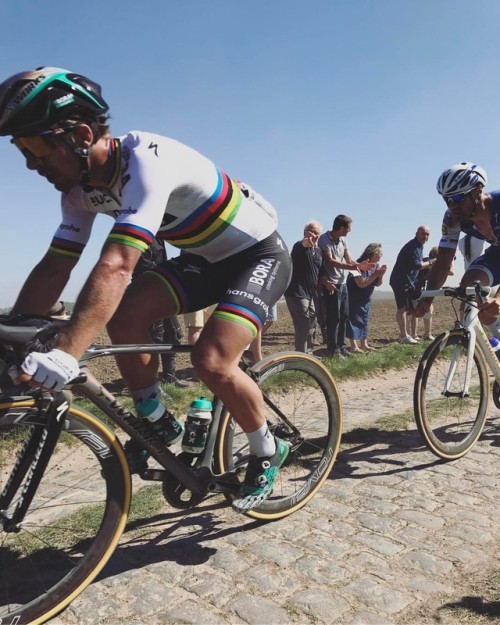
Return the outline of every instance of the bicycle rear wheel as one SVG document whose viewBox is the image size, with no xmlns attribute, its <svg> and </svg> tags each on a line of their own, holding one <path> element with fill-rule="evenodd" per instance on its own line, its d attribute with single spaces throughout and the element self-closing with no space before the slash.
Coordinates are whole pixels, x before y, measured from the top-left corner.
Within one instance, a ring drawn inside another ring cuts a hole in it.
<svg viewBox="0 0 500 625">
<path fill-rule="evenodd" d="M 29 509 L 18 531 L 6 532 L 6 521 L 22 494 L 22 485 L 9 507 L 3 499 L 4 490 L 17 459 L 22 454 L 26 440 L 32 435 L 39 436 L 43 423 L 32 399 L 0 402 L 0 623 L 33 624 L 43 623 L 63 609 L 96 577 L 112 554 L 124 529 L 131 497 L 130 475 L 122 448 L 114 434 L 92 415 L 74 406 L 68 412 L 64 428 Z"/>
<path fill-rule="evenodd" d="M 291 449 L 287 460 L 278 473 L 272 494 L 260 506 L 244 513 L 249 517 L 266 520 L 276 520 L 295 512 L 306 504 L 319 489 L 330 473 L 338 451 L 342 429 L 342 411 L 340 398 L 335 382 L 330 373 L 318 360 L 303 353 L 283 352 L 265 358 L 249 370 L 263 393 L 266 406 L 265 416 L 271 430 L 279 437 L 291 443 Z M 247 437 L 226 409 L 219 403 L 217 407 L 221 412 L 221 419 L 216 457 L 218 469 L 222 472 L 236 469 L 241 481 L 244 476 L 249 454 Z"/>
<path fill-rule="evenodd" d="M 481 434 L 486 419 L 490 390 L 487 365 L 481 352 L 476 347 L 471 368 L 469 384 L 466 389 L 466 364 L 469 339 L 463 331 L 457 330 L 442 334 L 429 346 L 423 355 L 417 371 L 414 388 L 414 410 L 417 426 L 429 449 L 440 458 L 447 460 L 453 460 L 464 456 L 473 446 Z"/>
</svg>

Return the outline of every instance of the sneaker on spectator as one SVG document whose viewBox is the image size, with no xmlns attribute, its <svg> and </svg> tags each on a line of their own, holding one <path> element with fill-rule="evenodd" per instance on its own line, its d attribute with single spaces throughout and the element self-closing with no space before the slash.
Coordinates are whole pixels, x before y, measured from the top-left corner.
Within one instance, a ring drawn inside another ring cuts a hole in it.
<svg viewBox="0 0 500 625">
<path fill-rule="evenodd" d="M 167 373 L 165 373 L 160 376 L 161 381 L 168 384 L 172 384 L 178 388 L 186 388 L 190 386 L 189 382 L 185 380 L 179 378 L 175 375 Z"/>
<path fill-rule="evenodd" d="M 407 344 L 416 345 L 418 342 L 412 336 L 408 335 L 404 337 L 399 339 L 399 343 L 403 344 Z"/>
<path fill-rule="evenodd" d="M 330 351 L 331 356 L 338 359 L 345 359 L 346 357 L 342 352 L 341 350 L 337 349 L 336 349 L 332 352 Z"/>
<path fill-rule="evenodd" d="M 412 335 L 412 337 L 416 342 L 420 342 L 421 341 L 421 337 L 417 335 Z"/>
<path fill-rule="evenodd" d="M 274 455 L 270 457 L 258 457 L 254 455 L 250 455 L 244 482 L 232 503 L 233 508 L 238 512 L 244 512 L 260 505 L 272 492 L 274 483 L 279 469 L 285 461 L 288 455 L 290 449 L 289 444 L 275 436 L 276 447 L 276 451 Z"/>
<path fill-rule="evenodd" d="M 427 341 L 431 341 L 435 340 L 435 336 L 431 334 L 427 334 L 429 335 L 424 335 L 423 339 Z"/>
</svg>

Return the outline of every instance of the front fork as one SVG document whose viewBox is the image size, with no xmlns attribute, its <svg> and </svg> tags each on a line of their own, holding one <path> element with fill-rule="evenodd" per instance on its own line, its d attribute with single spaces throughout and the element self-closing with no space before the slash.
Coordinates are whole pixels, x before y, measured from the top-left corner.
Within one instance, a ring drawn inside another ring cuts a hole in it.
<svg viewBox="0 0 500 625">
<path fill-rule="evenodd" d="M 64 391 L 56 394 L 51 398 L 41 398 L 38 406 L 33 409 L 43 416 L 43 423 L 32 425 L 28 438 L 16 458 L 13 469 L 0 495 L 0 521 L 5 532 L 17 532 L 35 495 L 64 425 L 66 416 L 71 405 L 70 394 Z M 21 490 L 16 504 L 10 516 L 8 511 L 19 489 Z"/>
<path fill-rule="evenodd" d="M 463 347 L 462 343 L 455 345 L 452 354 L 442 393 L 446 397 L 457 396 L 463 399 L 469 396 L 469 388 L 476 344 L 476 333 L 464 328 L 462 330 L 463 336 L 467 346 L 464 378 L 459 385 L 460 392 L 450 390 L 457 387 L 455 379 L 457 372 L 459 361 L 463 359 Z"/>
</svg>

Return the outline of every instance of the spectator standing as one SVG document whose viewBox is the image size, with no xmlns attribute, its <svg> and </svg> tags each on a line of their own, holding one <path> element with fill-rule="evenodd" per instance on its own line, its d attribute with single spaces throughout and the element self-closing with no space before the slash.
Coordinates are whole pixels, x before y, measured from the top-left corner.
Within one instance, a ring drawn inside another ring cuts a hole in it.
<svg viewBox="0 0 500 625">
<path fill-rule="evenodd" d="M 432 260 L 424 261 L 423 256 L 423 247 L 428 240 L 430 235 L 430 228 L 424 224 L 418 227 L 415 237 L 403 246 L 400 251 L 390 277 L 390 285 L 394 293 L 397 307 L 396 319 L 399 330 L 399 342 L 405 344 L 417 344 L 418 341 L 411 336 L 411 321 L 412 309 L 408 293 L 409 289 L 414 288 L 419 272 L 423 269 L 428 269 L 434 261 Z"/>
<path fill-rule="evenodd" d="M 346 281 L 346 270 L 354 270 L 369 269 L 372 265 L 367 261 L 363 263 L 357 263 L 352 258 L 347 245 L 346 238 L 351 229 L 352 221 L 350 217 L 341 214 L 335 217 L 331 231 L 327 231 L 318 238 L 318 245 L 322 252 L 323 259 L 322 272 L 320 279 L 323 291 L 325 305 L 327 336 L 327 347 L 328 355 L 343 358 L 350 355 L 345 342 L 346 334 L 346 324 L 349 316 L 348 307 L 348 295 Z"/>
<path fill-rule="evenodd" d="M 286 302 L 294 326 L 295 350 L 303 352 L 311 352 L 314 344 L 317 314 L 316 305 L 319 274 L 322 263 L 322 253 L 318 245 L 318 240 L 322 232 L 322 225 L 317 221 L 311 220 L 304 226 L 304 237 L 295 243 L 291 253 L 293 268 L 291 281 L 285 293 Z"/>
<path fill-rule="evenodd" d="M 367 260 L 374 265 L 371 269 L 351 272 L 347 279 L 347 284 L 349 303 L 349 319 L 347 323 L 347 336 L 350 340 L 351 352 L 355 353 L 366 352 L 374 350 L 367 342 L 372 297 L 375 287 L 381 285 L 388 266 L 378 264 L 382 257 L 382 245 L 378 243 L 370 243 L 365 249 L 358 261 L 360 263 Z"/>
<path fill-rule="evenodd" d="M 423 339 L 432 341 L 435 338 L 432 334 L 432 319 L 434 310 L 432 303 L 430 309 L 423 315 L 424 323 L 424 332 Z M 415 288 L 419 291 L 424 290 L 426 287 L 428 277 L 430 270 L 430 265 L 426 268 L 421 270 L 418 275 L 415 284 Z M 418 326 L 418 318 L 416 315 L 412 314 L 410 319 L 411 335 L 415 340 L 420 341 L 417 330 Z M 437 258 L 438 252 L 438 246 L 434 246 L 430 251 L 428 257 L 424 258 L 424 262 L 433 261 Z M 449 276 L 454 275 L 454 261 L 448 273 Z"/>
<path fill-rule="evenodd" d="M 181 343 L 183 336 L 182 330 L 177 317 L 168 317 L 156 321 L 150 328 L 150 332 L 153 342 L 159 344 L 164 343 L 176 345 Z M 167 255 L 164 242 L 157 238 L 153 238 L 152 242 L 139 259 L 134 269 L 132 276 L 133 281 L 146 272 L 154 268 L 167 260 Z M 180 388 L 184 388 L 188 386 L 187 382 L 178 378 L 176 374 L 175 354 L 171 353 L 162 353 L 160 357 L 162 365 L 162 374 L 158 377 L 164 382 L 172 384 Z"/>
</svg>

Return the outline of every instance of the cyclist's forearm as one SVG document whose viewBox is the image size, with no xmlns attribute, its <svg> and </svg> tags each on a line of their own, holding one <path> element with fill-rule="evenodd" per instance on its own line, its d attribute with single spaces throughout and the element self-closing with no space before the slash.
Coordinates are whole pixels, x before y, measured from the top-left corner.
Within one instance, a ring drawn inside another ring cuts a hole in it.
<svg viewBox="0 0 500 625">
<path fill-rule="evenodd" d="M 57 302 L 69 279 L 72 267 L 67 263 L 53 263 L 50 258 L 45 257 L 31 272 L 23 286 L 12 309 L 12 312 L 20 313 L 41 314 L 46 314 L 51 307 Z"/>
<path fill-rule="evenodd" d="M 103 330 L 117 308 L 122 298 L 130 279 L 127 275 L 119 272 L 118 276 L 102 267 L 97 266 L 92 272 L 77 299 L 70 322 L 58 339 L 57 347 L 71 354 L 76 358 L 80 358 L 86 349 Z"/>
<path fill-rule="evenodd" d="M 437 289 L 441 288 L 444 284 L 449 274 L 449 270 L 450 266 L 445 263 L 441 263 L 435 262 L 432 266 L 429 273 L 427 283 L 427 289 L 430 290 Z"/>
<path fill-rule="evenodd" d="M 77 299 L 70 322 L 58 338 L 57 347 L 78 359 L 99 334 L 103 331 L 115 312 L 130 282 L 133 271 L 141 252 L 134 248 L 118 244 L 106 244 L 100 259 L 92 271 Z"/>
</svg>

